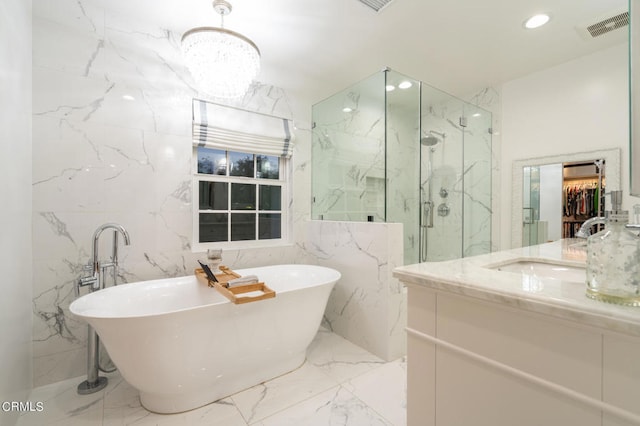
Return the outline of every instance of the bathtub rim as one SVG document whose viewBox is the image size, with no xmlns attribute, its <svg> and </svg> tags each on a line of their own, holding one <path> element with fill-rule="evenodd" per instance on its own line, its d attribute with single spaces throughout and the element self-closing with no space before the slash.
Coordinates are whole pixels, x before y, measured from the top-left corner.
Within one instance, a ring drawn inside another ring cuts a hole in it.
<svg viewBox="0 0 640 426">
<path fill-rule="evenodd" d="M 197 284 L 197 278 L 193 274 L 183 276 L 162 278 L 150 280 L 137 281 L 130 283 L 125 283 L 86 294 L 74 300 L 69 306 L 69 312 L 86 323 L 87 319 L 108 320 L 124 320 L 138 318 L 138 319 L 171 315 L 186 311 L 209 308 L 213 306 L 228 304 L 233 304 L 232 302 L 213 288 L 209 289 L 215 292 L 218 297 L 215 301 L 198 305 L 158 312 L 128 315 L 105 315 L 103 311 L 98 314 L 82 313 L 78 311 L 78 307 L 89 300 L 103 297 L 112 293 L 132 291 L 128 286 L 131 285 L 152 285 L 164 281 L 184 279 L 189 279 L 188 282 L 179 285 L 193 285 L 194 280 Z M 283 290 L 276 292 L 276 299 L 278 294 L 300 291 L 314 287 L 326 285 L 335 285 L 343 275 L 335 269 L 319 265 L 305 264 L 279 264 L 248 268 L 235 270 L 242 275 L 247 275 L 252 273 L 255 269 L 272 268 L 281 268 L 289 266 L 302 267 L 308 267 L 330 271 L 334 278 L 302 287 Z M 254 303 L 267 302 L 273 299 L 265 299 Z M 240 306 L 252 305 L 251 303 L 239 305 Z"/>
</svg>

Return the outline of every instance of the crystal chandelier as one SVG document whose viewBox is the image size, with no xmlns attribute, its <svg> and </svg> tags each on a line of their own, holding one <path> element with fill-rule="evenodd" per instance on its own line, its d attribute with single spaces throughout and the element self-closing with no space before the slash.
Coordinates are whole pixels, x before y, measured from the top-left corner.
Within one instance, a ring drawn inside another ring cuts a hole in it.
<svg viewBox="0 0 640 426">
<path fill-rule="evenodd" d="M 213 7 L 221 17 L 221 27 L 200 27 L 189 30 L 182 36 L 182 48 L 187 66 L 200 90 L 210 95 L 220 98 L 234 98 L 244 95 L 254 79 L 260 71 L 260 52 L 257 46 L 248 38 L 240 34 L 224 28 L 224 16 L 229 14 L 232 9 L 231 4 L 224 0 L 214 0 Z"/>
</svg>

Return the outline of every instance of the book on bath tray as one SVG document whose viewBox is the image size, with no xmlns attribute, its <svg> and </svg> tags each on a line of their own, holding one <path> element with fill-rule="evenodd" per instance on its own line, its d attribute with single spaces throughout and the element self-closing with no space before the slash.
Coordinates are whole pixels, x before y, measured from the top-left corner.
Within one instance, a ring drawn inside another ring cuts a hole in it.
<svg viewBox="0 0 640 426">
<path fill-rule="evenodd" d="M 257 276 L 253 275 L 242 276 L 223 265 L 218 266 L 222 274 L 214 274 L 209 266 L 200 261 L 198 261 L 202 268 L 196 269 L 195 274 L 199 281 L 206 282 L 209 287 L 213 287 L 232 302 L 236 304 L 248 303 L 275 297 L 275 292 L 259 280 Z"/>
</svg>

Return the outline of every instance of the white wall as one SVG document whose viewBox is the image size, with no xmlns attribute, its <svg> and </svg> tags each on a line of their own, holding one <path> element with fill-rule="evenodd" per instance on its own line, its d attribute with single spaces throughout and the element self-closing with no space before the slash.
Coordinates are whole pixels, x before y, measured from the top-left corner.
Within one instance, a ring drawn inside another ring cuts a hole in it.
<svg viewBox="0 0 640 426">
<path fill-rule="evenodd" d="M 0 157 L 0 198 L 2 205 L 0 212 L 2 227 L 0 234 L 0 270 L 2 274 L 2 295 L 0 299 L 0 367 L 0 401 L 25 401 L 32 384 L 31 353 L 31 285 L 32 281 L 31 260 L 31 109 L 31 1 L 17 0 L 3 0 L 0 6 L 0 59 Z M 18 412 L 10 413 L 0 411 L 0 424 L 7 425 L 15 423 Z"/>
<path fill-rule="evenodd" d="M 504 84 L 502 88 L 502 129 L 501 180 L 505 183 L 501 192 L 501 250 L 511 246 L 511 188 L 509 184 L 514 160 L 584 151 L 615 148 L 622 148 L 621 172 L 622 176 L 622 188 L 625 195 L 624 208 L 630 208 L 638 199 L 629 197 L 628 148 L 628 101 L 627 44 L 622 44 Z"/>
</svg>

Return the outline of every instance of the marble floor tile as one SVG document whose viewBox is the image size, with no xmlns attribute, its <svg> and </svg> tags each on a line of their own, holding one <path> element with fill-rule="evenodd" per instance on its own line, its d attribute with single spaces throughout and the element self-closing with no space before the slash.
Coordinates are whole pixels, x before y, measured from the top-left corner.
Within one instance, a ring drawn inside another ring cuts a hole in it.
<svg viewBox="0 0 640 426">
<path fill-rule="evenodd" d="M 310 345 L 307 352 L 307 361 L 319 368 L 339 383 L 341 383 L 372 370 L 381 365 L 385 364 L 385 361 L 372 354 L 338 335 L 325 329 L 320 329 L 316 336 Z"/>
<path fill-rule="evenodd" d="M 392 425 L 379 415 L 370 407 L 341 386 L 337 386 L 323 393 L 263 420 L 256 425 L 263 426 L 358 426 L 388 426 Z"/>
<path fill-rule="evenodd" d="M 77 386 L 84 378 L 80 377 L 54 383 L 36 388 L 30 394 L 29 401 L 36 403 L 41 402 L 43 406 L 42 412 L 28 412 L 22 413 L 17 422 L 17 426 L 65 425 L 70 424 L 102 425 L 103 402 L 104 390 L 90 395 L 77 395 Z"/>
<path fill-rule="evenodd" d="M 30 392 L 29 402 L 43 402 L 43 412 L 22 413 L 16 426 L 109 426 L 118 425 L 199 426 L 267 426 L 294 425 L 298 426 L 331 425 L 361 426 L 380 425 L 404 426 L 406 422 L 406 364 L 403 359 L 387 363 L 326 329 L 321 329 L 308 349 L 306 362 L 299 369 L 195 410 L 174 414 L 158 414 L 147 411 L 140 403 L 138 391 L 126 382 L 118 373 L 104 374 L 110 379 L 106 389 L 90 395 L 77 395 L 76 387 L 85 377 L 79 377 L 39 387 Z"/>
<path fill-rule="evenodd" d="M 337 385 L 338 383 L 327 375 L 319 368 L 305 361 L 301 367 L 291 372 L 231 396 L 247 423 L 251 424 L 283 409 L 290 407 Z"/>
<path fill-rule="evenodd" d="M 138 391 L 124 380 L 120 378 L 113 387 L 105 392 L 104 403 L 104 426 L 129 425 L 160 425 L 164 426 L 181 425 L 187 426 L 194 425 L 229 426 L 247 426 L 231 398 L 226 398 L 196 409 L 181 413 L 171 414 L 158 414 L 147 411 L 140 403 Z"/>
<path fill-rule="evenodd" d="M 344 387 L 395 426 L 401 426 L 406 425 L 406 357 L 395 361 L 387 363 L 357 377 L 342 385 Z"/>
</svg>

